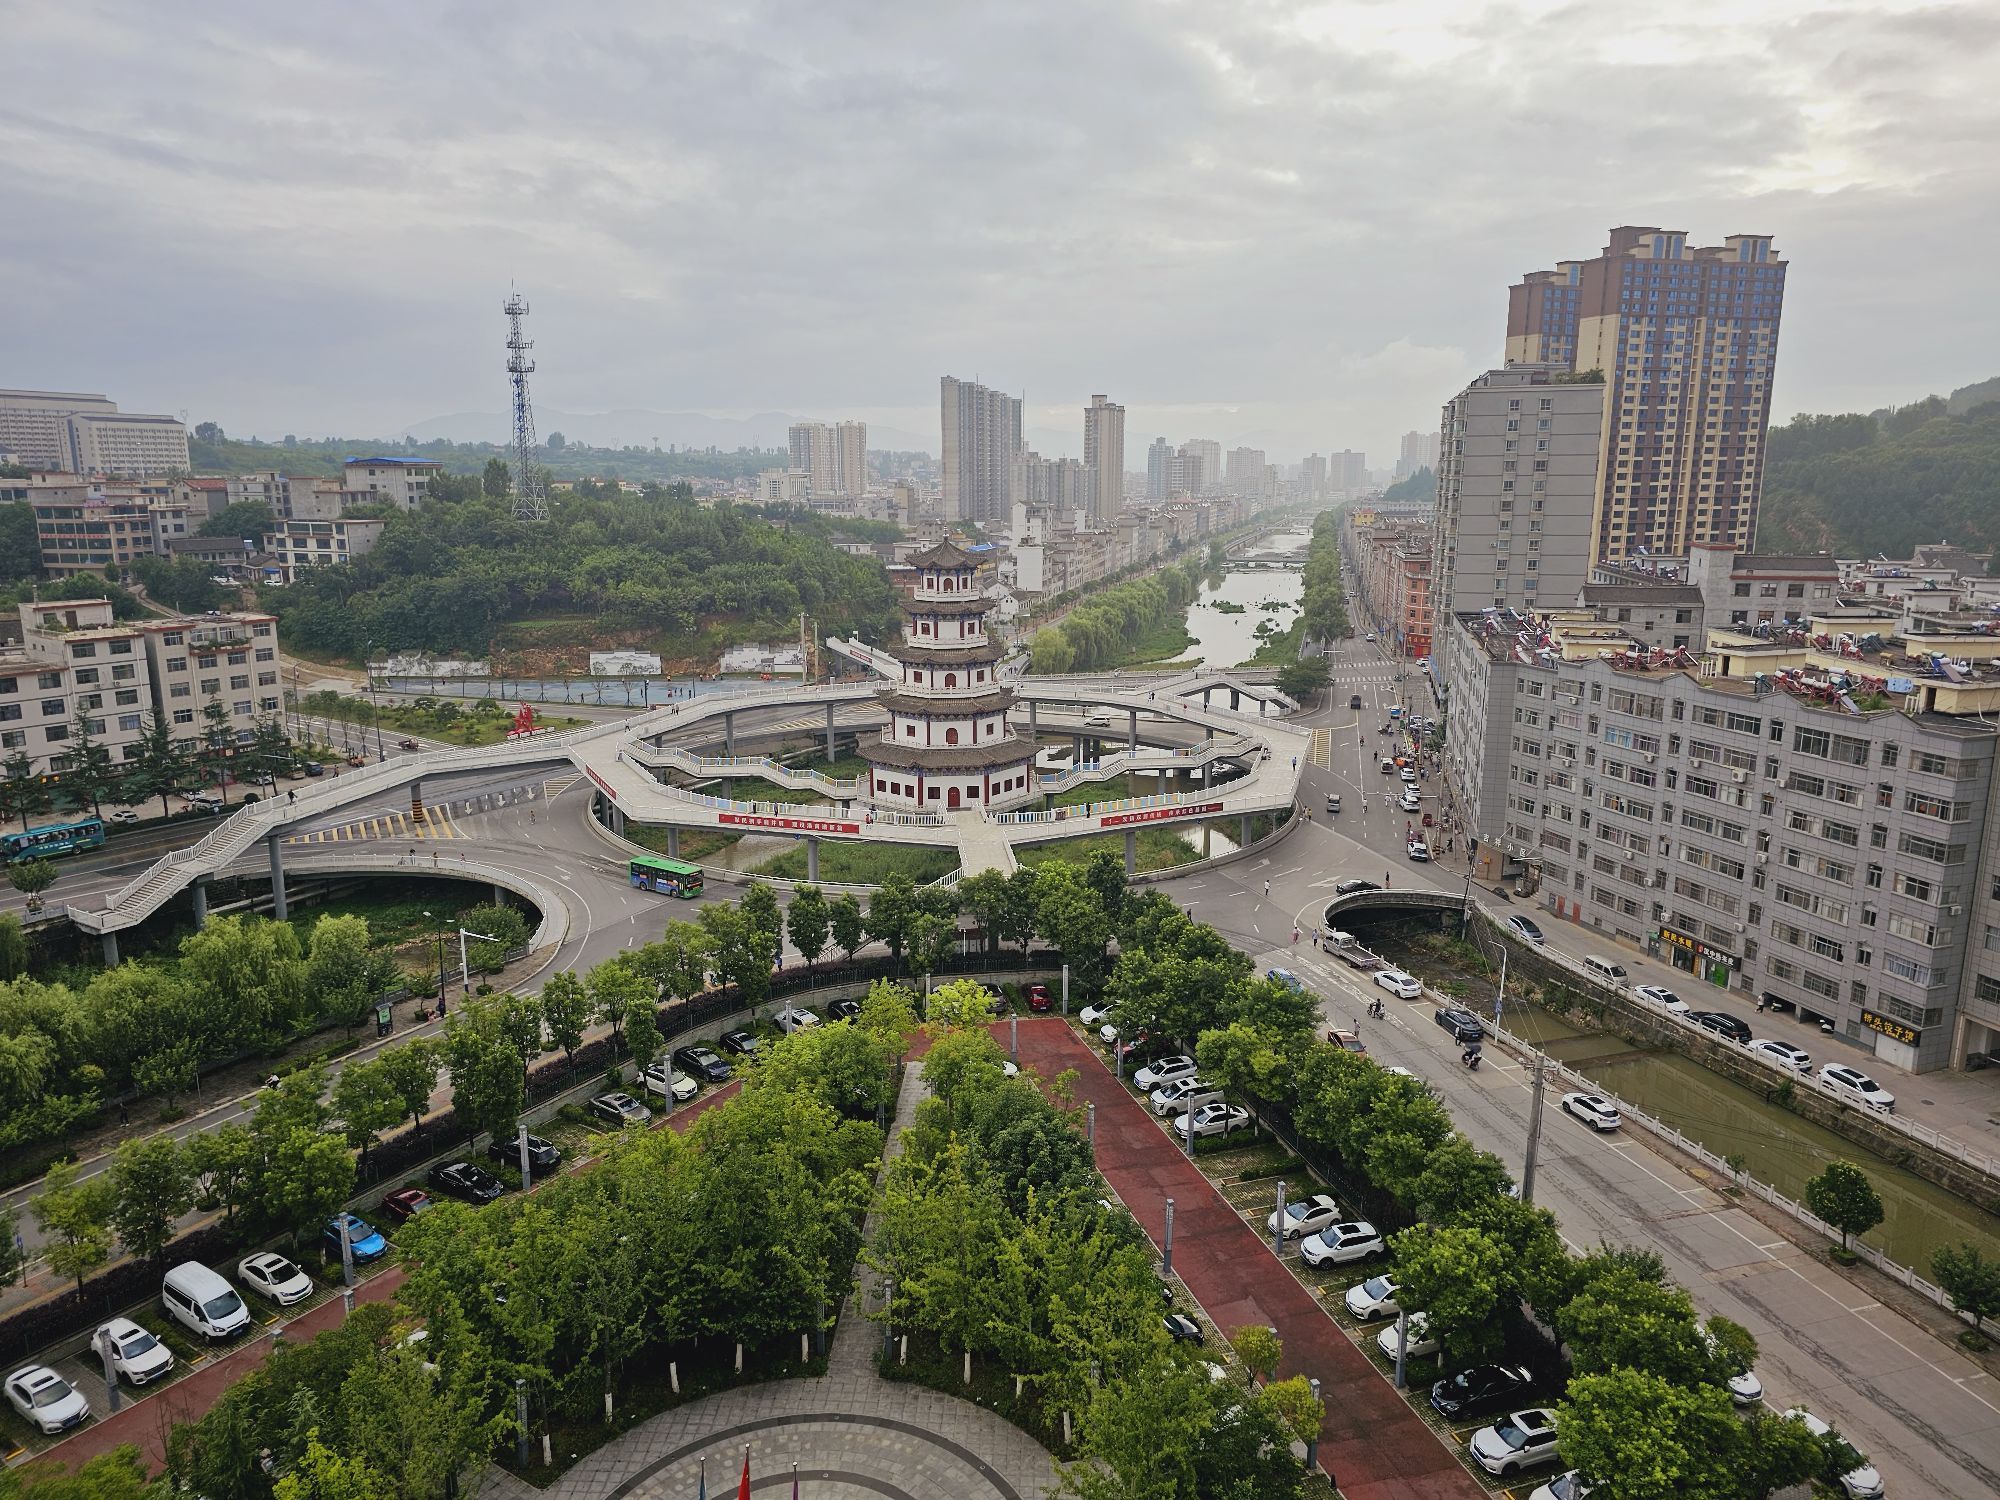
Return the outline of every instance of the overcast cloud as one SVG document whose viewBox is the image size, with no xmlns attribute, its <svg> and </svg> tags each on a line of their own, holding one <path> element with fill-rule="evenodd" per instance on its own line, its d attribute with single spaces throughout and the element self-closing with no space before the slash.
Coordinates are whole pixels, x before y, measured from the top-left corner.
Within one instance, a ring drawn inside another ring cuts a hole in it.
<svg viewBox="0 0 2000 1500">
<path fill-rule="evenodd" d="M 1507 286 L 1523 272 L 1596 252 L 1612 224 L 1663 224 L 1708 244 L 1731 232 L 1770 232 L 1793 267 L 1778 369 L 1778 411 L 1872 408 L 2000 373 L 1990 269 L 2000 210 L 2000 5 L 1684 0 L 1677 4 L 1369 0 L 1118 3 L 577 3 L 99 4 L 81 0 L 0 0 L 8 63 L 0 96 L 0 384 L 107 391 L 129 409 L 183 411 L 237 432 L 384 435 L 443 414 L 504 409 L 502 301 L 515 281 L 534 302 L 538 403 L 573 413 L 627 408 L 862 417 L 936 437 L 936 380 L 948 372 L 1027 393 L 1030 427 L 1080 429 L 1076 408 L 1096 390 L 1128 404 L 1127 466 L 1155 435 L 1263 441 L 1275 460 L 1354 445 L 1382 464 L 1466 377 L 1499 360 Z"/>
</svg>

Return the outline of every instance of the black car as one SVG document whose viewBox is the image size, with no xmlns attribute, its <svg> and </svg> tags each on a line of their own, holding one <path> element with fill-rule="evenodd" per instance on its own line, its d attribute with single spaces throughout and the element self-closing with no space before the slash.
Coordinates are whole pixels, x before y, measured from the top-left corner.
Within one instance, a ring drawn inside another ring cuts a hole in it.
<svg viewBox="0 0 2000 1500">
<path fill-rule="evenodd" d="M 1697 1024 L 1740 1044 L 1747 1044 L 1752 1038 L 1751 1028 L 1737 1017 L 1723 1013 L 1708 1011 L 1690 1011 L 1688 1018 Z"/>
<path fill-rule="evenodd" d="M 862 1003 L 858 1000 L 850 998 L 842 998 L 830 1002 L 825 1008 L 829 1021 L 852 1021 L 858 1019 L 862 1010 Z"/>
<path fill-rule="evenodd" d="M 690 1045 L 675 1049 L 672 1055 L 673 1064 L 680 1071 L 709 1083 L 721 1083 L 733 1077 L 733 1068 L 710 1048 L 702 1045 Z"/>
<path fill-rule="evenodd" d="M 1342 896 L 1362 892 L 1383 889 L 1378 883 L 1362 879 L 1351 879 L 1337 882 L 1334 887 L 1335 894 Z"/>
<path fill-rule="evenodd" d="M 1184 1314 L 1173 1313 L 1163 1316 L 1163 1325 L 1172 1338 L 1178 1341 L 1190 1342 L 1198 1345 L 1204 1343 L 1204 1336 L 1199 1324 Z"/>
<path fill-rule="evenodd" d="M 1484 1039 L 1484 1031 L 1481 1022 L 1469 1011 L 1456 1007 L 1445 1007 L 1433 1013 L 1435 1022 L 1454 1036 L 1462 1044 L 1478 1043 Z"/>
<path fill-rule="evenodd" d="M 1523 1403 L 1532 1380 L 1526 1367 L 1485 1364 L 1474 1367 L 1435 1384 L 1431 1392 L 1431 1405 L 1448 1420 L 1459 1421 L 1513 1408 Z"/>
<path fill-rule="evenodd" d="M 432 1188 L 465 1201 L 477 1204 L 489 1203 L 500 1197 L 505 1188 L 498 1178 L 483 1168 L 468 1162 L 461 1161 L 435 1165 L 430 1169 L 427 1179 Z"/>
<path fill-rule="evenodd" d="M 1359 693 L 1350 695 L 1349 705 L 1350 709 L 1358 709 L 1362 707 L 1362 697 Z"/>
<path fill-rule="evenodd" d="M 747 1056 L 755 1053 L 759 1047 L 759 1038 L 748 1031 L 740 1030 L 732 1030 L 723 1034 L 719 1040 L 721 1047 L 730 1052 L 740 1055 Z"/>
<path fill-rule="evenodd" d="M 555 1170 L 561 1163 L 561 1153 L 551 1142 L 531 1133 L 527 1138 L 527 1155 L 530 1169 L 538 1175 Z M 520 1153 L 517 1139 L 512 1137 L 494 1139 L 487 1148 L 487 1156 L 496 1163 L 517 1168 L 520 1163 Z"/>
</svg>

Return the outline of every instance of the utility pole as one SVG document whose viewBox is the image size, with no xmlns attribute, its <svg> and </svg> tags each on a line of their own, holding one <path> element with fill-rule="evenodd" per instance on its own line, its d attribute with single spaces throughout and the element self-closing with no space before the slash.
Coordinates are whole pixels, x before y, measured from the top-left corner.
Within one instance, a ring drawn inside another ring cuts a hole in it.
<svg viewBox="0 0 2000 1500">
<path fill-rule="evenodd" d="M 1537 1051 L 1531 1099 L 1531 1109 L 1523 1173 L 1521 1200 L 1524 1204 L 1532 1204 L 1537 1153 L 1543 1113 L 1546 1054 Z"/>
</svg>

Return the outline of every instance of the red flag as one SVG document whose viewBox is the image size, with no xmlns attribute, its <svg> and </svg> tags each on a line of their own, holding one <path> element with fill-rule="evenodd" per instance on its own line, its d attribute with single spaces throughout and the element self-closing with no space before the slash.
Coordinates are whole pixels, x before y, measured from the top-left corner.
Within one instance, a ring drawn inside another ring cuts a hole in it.
<svg viewBox="0 0 2000 1500">
<path fill-rule="evenodd" d="M 749 1445 L 745 1444 L 744 1461 L 736 1500 L 751 1500 L 751 1489 L 749 1459 Z"/>
</svg>

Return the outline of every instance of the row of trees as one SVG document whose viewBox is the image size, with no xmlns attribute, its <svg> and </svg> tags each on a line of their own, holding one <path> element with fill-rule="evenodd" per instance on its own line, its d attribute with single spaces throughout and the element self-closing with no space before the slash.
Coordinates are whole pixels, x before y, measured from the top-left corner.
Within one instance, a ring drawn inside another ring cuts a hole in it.
<svg viewBox="0 0 2000 1500">
<path fill-rule="evenodd" d="M 1315 520 L 1304 571 L 1301 617 L 1305 639 L 1329 642 L 1350 636 L 1352 631 L 1346 610 L 1338 537 L 1339 511 L 1326 511 Z"/>
<path fill-rule="evenodd" d="M 1031 640 L 1032 670 L 1043 675 L 1115 667 L 1127 660 L 1133 641 L 1181 618 L 1198 595 L 1203 564 L 1195 562 L 1170 567 L 1093 592 L 1059 623 L 1041 627 Z"/>
</svg>

